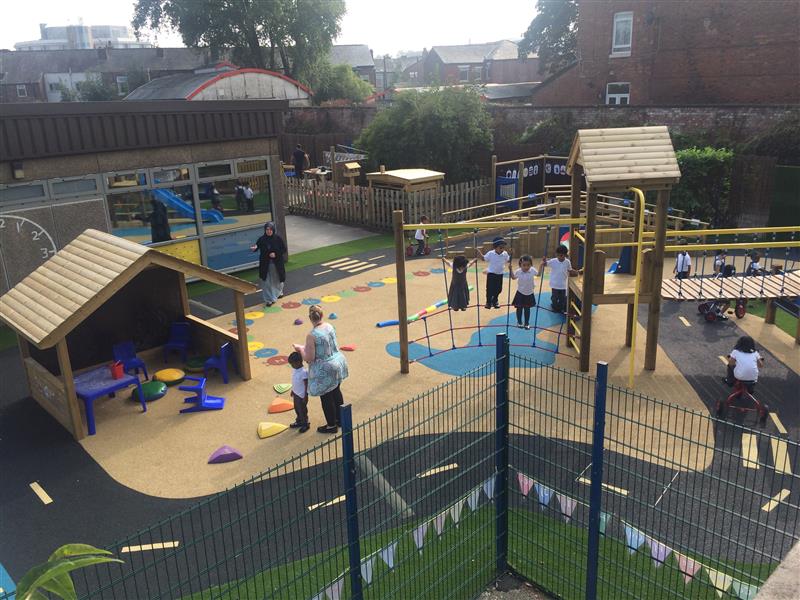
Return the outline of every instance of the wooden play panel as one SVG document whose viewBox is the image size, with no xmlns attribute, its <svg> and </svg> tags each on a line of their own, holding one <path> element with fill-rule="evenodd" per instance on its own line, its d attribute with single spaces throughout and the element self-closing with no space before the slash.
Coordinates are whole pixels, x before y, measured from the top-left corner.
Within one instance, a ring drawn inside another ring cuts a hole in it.
<svg viewBox="0 0 800 600">
<path fill-rule="evenodd" d="M 795 271 L 781 275 L 749 276 L 740 275 L 725 278 L 693 277 L 680 280 L 672 278 L 663 280 L 661 294 L 663 298 L 673 300 L 712 300 L 761 299 L 800 296 L 800 272 Z"/>
</svg>

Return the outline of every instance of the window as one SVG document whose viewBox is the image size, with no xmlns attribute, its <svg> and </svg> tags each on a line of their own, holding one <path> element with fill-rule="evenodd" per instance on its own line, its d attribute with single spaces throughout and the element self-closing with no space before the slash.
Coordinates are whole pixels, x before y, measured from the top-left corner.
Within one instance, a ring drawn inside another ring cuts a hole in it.
<svg viewBox="0 0 800 600">
<path fill-rule="evenodd" d="M 26 84 L 17 84 L 16 89 L 17 97 L 22 98 L 24 98 L 28 96 Z"/>
<path fill-rule="evenodd" d="M 414 80 L 418 79 L 418 72 L 416 71 L 409 71 L 408 75 L 410 80 Z"/>
<path fill-rule="evenodd" d="M 609 105 L 628 105 L 630 102 L 630 83 L 607 83 L 606 104 Z"/>
<path fill-rule="evenodd" d="M 129 88 L 128 79 L 127 75 L 117 75 L 116 80 L 117 92 L 119 96 L 123 96 L 129 94 Z"/>
<path fill-rule="evenodd" d="M 624 55 L 629 56 L 631 52 L 633 12 L 622 12 L 614 14 L 614 19 L 612 39 L 612 55 Z"/>
<path fill-rule="evenodd" d="M 458 69 L 459 71 L 459 82 L 469 82 L 470 66 L 466 65 L 459 65 Z"/>
</svg>

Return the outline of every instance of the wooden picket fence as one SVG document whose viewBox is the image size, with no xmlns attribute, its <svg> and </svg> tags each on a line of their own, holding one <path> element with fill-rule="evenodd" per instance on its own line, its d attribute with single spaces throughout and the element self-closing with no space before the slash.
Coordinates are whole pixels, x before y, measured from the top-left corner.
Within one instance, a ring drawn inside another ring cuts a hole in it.
<svg viewBox="0 0 800 600">
<path fill-rule="evenodd" d="M 289 214 L 306 216 L 381 230 L 392 230 L 392 211 L 403 210 L 405 223 L 417 223 L 424 214 L 434 223 L 454 220 L 443 213 L 491 202 L 491 181 L 484 179 L 444 186 L 438 189 L 411 192 L 359 186 L 335 185 L 330 182 L 284 178 L 285 200 L 286 209 Z M 483 215 L 470 213 L 471 218 Z"/>
</svg>

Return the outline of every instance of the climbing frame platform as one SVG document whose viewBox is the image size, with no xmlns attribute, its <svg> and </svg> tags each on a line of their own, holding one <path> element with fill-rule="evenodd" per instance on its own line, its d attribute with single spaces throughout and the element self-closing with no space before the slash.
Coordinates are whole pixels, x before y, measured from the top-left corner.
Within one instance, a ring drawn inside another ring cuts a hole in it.
<svg viewBox="0 0 800 600">
<path fill-rule="evenodd" d="M 702 277 L 692 277 L 682 280 L 670 278 L 662 280 L 661 293 L 663 298 L 673 300 L 705 300 L 728 299 L 732 300 L 741 299 L 762 299 L 800 296 L 800 272 L 795 271 L 782 275 L 746 276 L 741 275 L 724 278 Z"/>
</svg>

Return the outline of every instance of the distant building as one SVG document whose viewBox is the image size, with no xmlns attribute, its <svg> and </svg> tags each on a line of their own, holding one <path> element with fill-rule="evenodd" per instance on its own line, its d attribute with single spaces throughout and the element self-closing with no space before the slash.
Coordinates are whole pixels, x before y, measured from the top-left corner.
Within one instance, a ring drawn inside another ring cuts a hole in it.
<svg viewBox="0 0 800 600">
<path fill-rule="evenodd" d="M 153 46 L 150 42 L 137 40 L 128 26 L 122 25 L 97 25 L 89 26 L 85 25 L 49 26 L 40 23 L 40 39 L 31 41 L 17 42 L 14 49 L 22 51 L 66 50 L 87 49 L 104 47 L 125 48 L 148 48 Z"/>
<path fill-rule="evenodd" d="M 376 85 L 376 70 L 372 52 L 367 45 L 359 44 L 354 45 L 336 45 L 332 46 L 329 54 L 329 60 L 332 65 L 347 64 L 363 80 L 374 86 Z"/>
<path fill-rule="evenodd" d="M 535 105 L 548 106 L 734 104 L 798 104 L 800 98 L 800 1 L 786 0 L 754 3 L 750 0 L 695 0 L 691 2 L 667 2 L 652 0 L 611 0 L 602 2 L 578 0 L 578 60 L 542 82 L 530 99 Z"/>
<path fill-rule="evenodd" d="M 538 73 L 539 59 L 533 55 L 523 59 L 519 59 L 518 44 L 508 40 L 488 43 L 446 46 L 434 46 L 422 58 L 422 74 L 417 70 L 413 70 L 413 65 L 407 69 L 410 81 L 421 78 L 427 83 L 455 84 L 460 83 L 514 83 L 538 81 L 542 78 Z M 418 74 L 412 77 L 412 73 Z"/>
<path fill-rule="evenodd" d="M 301 83 L 285 75 L 263 69 L 247 68 L 241 69 L 227 62 L 208 68 L 199 69 L 191 73 L 182 73 L 154 79 L 131 92 L 124 100 L 128 101 L 149 100 L 225 100 L 268 99 L 289 100 L 289 107 L 310 106 L 312 91 Z"/>
</svg>

